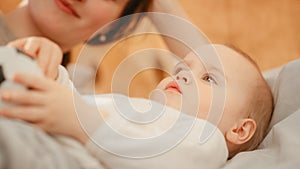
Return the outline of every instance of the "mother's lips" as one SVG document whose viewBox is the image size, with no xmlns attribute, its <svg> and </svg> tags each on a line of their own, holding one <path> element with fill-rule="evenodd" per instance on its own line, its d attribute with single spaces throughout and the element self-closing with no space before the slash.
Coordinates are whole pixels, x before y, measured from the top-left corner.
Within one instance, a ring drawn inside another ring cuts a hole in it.
<svg viewBox="0 0 300 169">
<path fill-rule="evenodd" d="M 177 82 L 173 81 L 171 82 L 166 86 L 165 90 L 169 90 L 178 92 L 178 93 L 182 94 L 182 92 Z"/>
<path fill-rule="evenodd" d="M 71 4 L 63 0 L 55 0 L 55 1 L 59 8 L 65 12 L 74 16 L 78 18 L 80 18 L 80 17 L 72 7 Z"/>
</svg>

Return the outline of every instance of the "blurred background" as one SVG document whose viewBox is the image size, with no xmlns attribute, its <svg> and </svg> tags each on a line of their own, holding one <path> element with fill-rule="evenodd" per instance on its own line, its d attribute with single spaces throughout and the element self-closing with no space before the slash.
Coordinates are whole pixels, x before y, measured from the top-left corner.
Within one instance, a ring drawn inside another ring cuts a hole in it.
<svg viewBox="0 0 300 169">
<path fill-rule="evenodd" d="M 189 1 L 179 0 L 185 10 L 193 21 L 209 38 L 214 43 L 231 43 L 237 46 L 243 50 L 256 60 L 261 69 L 265 70 L 279 66 L 289 61 L 300 57 L 300 36 L 299 32 L 300 28 L 300 1 L 298 0 L 243 0 L 187 0 Z"/>
<path fill-rule="evenodd" d="M 221 43 L 233 44 L 251 56 L 258 64 L 262 71 L 278 67 L 294 59 L 300 58 L 300 0 L 220 0 L 178 0 L 181 5 L 193 23 L 203 31 L 213 43 Z M 109 83 L 118 64 L 127 56 L 140 49 L 153 48 L 160 48 L 167 49 L 160 36 L 148 34 L 149 35 L 137 36 L 123 40 L 113 47 L 109 52 L 98 72 L 99 80 L 96 80 L 96 88 L 99 93 L 108 92 L 110 89 Z M 154 70 L 144 71 L 137 75 L 133 80 L 130 89 L 135 92 L 134 96 L 145 96 L 155 87 L 159 80 L 165 76 L 164 72 Z M 22 0 L 0 0 L 0 9 L 4 14 L 17 7 Z M 155 27 L 146 19 L 139 25 L 138 29 L 155 30 Z M 80 45 L 72 51 L 72 61 L 75 62 L 82 46 Z M 98 50 L 106 50 L 112 46 L 112 44 L 108 44 L 98 48 Z M 168 60 L 162 60 L 160 64 L 168 66 Z M 144 86 L 140 91 L 135 85 L 135 83 Z"/>
<path fill-rule="evenodd" d="M 198 26 L 209 38 L 214 43 L 230 43 L 239 47 L 247 53 L 257 61 L 261 69 L 265 70 L 279 66 L 289 61 L 300 57 L 300 1 L 298 0 L 250 0 L 178 0 L 194 24 Z M 23 0 L 1 0 L 0 4 L 0 8 L 3 13 L 7 13 L 18 5 Z M 131 42 L 133 47 L 134 46 L 139 45 Z"/>
</svg>

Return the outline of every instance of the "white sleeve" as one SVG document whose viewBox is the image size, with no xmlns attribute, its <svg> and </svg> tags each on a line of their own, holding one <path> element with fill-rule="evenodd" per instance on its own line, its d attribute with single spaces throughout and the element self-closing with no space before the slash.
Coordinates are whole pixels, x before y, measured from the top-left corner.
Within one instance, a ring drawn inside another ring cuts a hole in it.
<svg viewBox="0 0 300 169">
<path fill-rule="evenodd" d="M 73 81 L 74 85 L 79 92 L 79 93 L 84 94 L 90 94 L 94 93 L 94 85 L 97 71 L 95 68 L 87 66 L 78 63 L 76 64 L 69 64 L 67 68 L 71 80 Z"/>
<path fill-rule="evenodd" d="M 70 87 L 68 88 L 73 88 L 74 86 L 72 81 L 70 80 L 69 75 L 67 71 L 64 67 L 60 65 L 58 69 L 58 77 L 56 78 L 56 82 L 65 86 Z"/>
</svg>

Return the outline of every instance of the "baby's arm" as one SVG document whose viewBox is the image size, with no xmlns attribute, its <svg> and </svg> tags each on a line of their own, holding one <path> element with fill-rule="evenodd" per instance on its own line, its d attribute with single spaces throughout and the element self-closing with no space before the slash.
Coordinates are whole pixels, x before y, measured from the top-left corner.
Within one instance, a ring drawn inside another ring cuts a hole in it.
<svg viewBox="0 0 300 169">
<path fill-rule="evenodd" d="M 55 43 L 45 38 L 39 37 L 28 37 L 30 38 L 26 38 L 18 39 L 9 43 L 8 46 L 11 46 L 16 47 L 22 50 L 30 56 L 35 59 L 36 59 L 38 64 L 43 72 L 47 78 L 54 79 L 56 79 L 58 75 L 58 68 L 62 61 L 62 52 L 59 46 Z"/>
</svg>

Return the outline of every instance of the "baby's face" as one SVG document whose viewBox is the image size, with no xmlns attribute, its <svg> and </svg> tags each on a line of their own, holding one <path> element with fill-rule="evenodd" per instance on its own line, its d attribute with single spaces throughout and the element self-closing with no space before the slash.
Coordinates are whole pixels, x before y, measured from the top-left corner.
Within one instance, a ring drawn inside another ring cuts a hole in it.
<svg viewBox="0 0 300 169">
<path fill-rule="evenodd" d="M 190 114 L 199 118 L 206 119 L 210 111 L 210 107 L 213 102 L 221 101 L 218 105 L 224 106 L 222 118 L 219 124 L 219 128 L 224 132 L 235 121 L 247 115 L 245 110 L 248 104 L 258 76 L 258 73 L 254 66 L 245 58 L 233 50 L 223 45 L 213 45 L 218 53 L 220 61 L 224 69 L 224 73 L 222 73 L 222 67 L 215 67 L 215 63 L 204 65 L 198 57 L 192 53 L 188 54 L 183 61 L 178 63 L 175 67 L 173 76 L 165 78 L 156 88 L 163 92 L 165 100 L 163 97 L 155 97 L 155 93 L 153 99 L 161 102 L 182 112 Z M 211 55 L 208 47 L 202 47 L 199 52 L 207 57 Z M 218 98 L 218 92 L 223 92 L 225 92 L 225 101 L 222 101 L 222 97 Z"/>
</svg>

